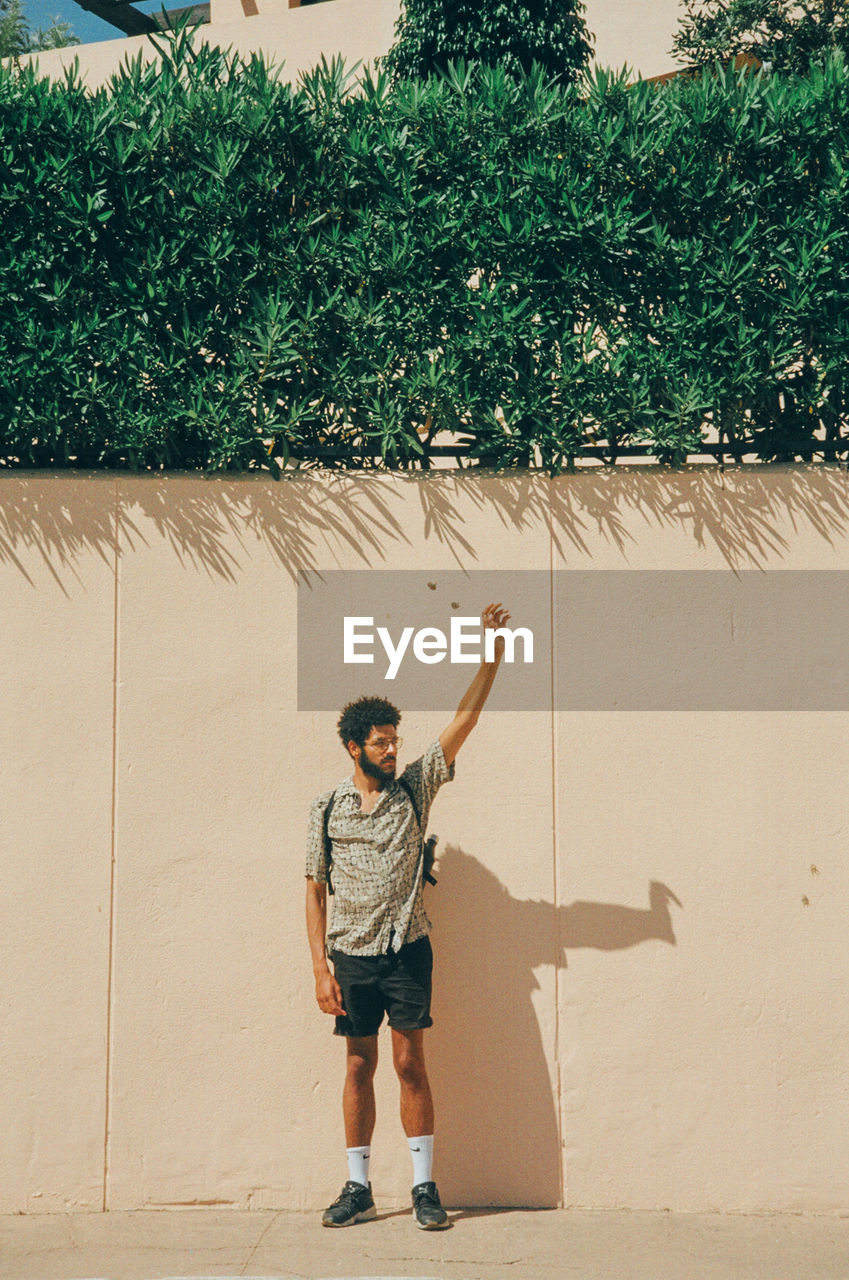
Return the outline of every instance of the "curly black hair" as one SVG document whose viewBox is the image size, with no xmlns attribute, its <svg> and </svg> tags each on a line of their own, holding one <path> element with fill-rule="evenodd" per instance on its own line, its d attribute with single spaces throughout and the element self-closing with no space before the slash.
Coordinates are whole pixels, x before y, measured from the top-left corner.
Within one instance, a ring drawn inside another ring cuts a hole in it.
<svg viewBox="0 0 849 1280">
<path fill-rule="evenodd" d="M 338 731 L 343 744 L 346 748 L 350 740 L 362 747 L 372 728 L 376 725 L 390 724 L 397 728 L 401 718 L 401 713 L 395 706 L 383 698 L 364 696 L 344 707 L 338 722 Z"/>
</svg>

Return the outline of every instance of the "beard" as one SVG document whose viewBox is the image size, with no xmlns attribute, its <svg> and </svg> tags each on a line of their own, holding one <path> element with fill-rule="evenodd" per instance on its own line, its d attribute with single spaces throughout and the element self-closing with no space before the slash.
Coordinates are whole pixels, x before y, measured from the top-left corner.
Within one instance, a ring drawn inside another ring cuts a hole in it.
<svg viewBox="0 0 849 1280">
<path fill-rule="evenodd" d="M 367 755 L 364 748 L 359 757 L 359 766 L 362 772 L 384 786 L 395 777 L 396 767 L 396 761 L 392 760 L 391 765 L 375 764 Z"/>
</svg>

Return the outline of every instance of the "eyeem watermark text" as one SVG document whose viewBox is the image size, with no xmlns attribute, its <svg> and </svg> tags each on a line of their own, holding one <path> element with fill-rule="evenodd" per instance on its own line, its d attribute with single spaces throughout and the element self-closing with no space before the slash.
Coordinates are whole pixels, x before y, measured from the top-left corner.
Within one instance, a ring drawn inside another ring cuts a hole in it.
<svg viewBox="0 0 849 1280">
<path fill-rule="evenodd" d="M 483 660 L 489 662 L 494 661 L 497 641 L 500 637 L 504 642 L 504 662 L 510 664 L 516 661 L 517 641 L 521 641 L 522 663 L 533 664 L 534 639 L 532 630 L 528 627 L 506 628 L 483 628 L 479 616 L 455 616 L 451 618 L 448 635 L 438 627 L 424 627 L 417 630 L 412 626 L 402 627 L 395 640 L 387 627 L 374 628 L 374 616 L 345 616 L 343 622 L 343 660 L 345 664 L 373 664 L 378 640 L 389 663 L 383 679 L 394 681 L 408 652 L 414 660 L 427 665 L 438 664 L 447 658 L 451 664 L 479 664 Z"/>
</svg>

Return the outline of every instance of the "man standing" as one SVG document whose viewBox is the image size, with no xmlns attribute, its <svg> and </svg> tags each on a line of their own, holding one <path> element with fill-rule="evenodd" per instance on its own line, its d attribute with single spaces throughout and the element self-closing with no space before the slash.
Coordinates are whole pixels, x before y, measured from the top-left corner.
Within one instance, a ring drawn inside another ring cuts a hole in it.
<svg viewBox="0 0 849 1280">
<path fill-rule="evenodd" d="M 497 636 L 493 661 L 482 661 L 451 722 L 436 741 L 396 779 L 399 711 L 383 698 L 362 698 L 344 708 L 337 728 L 354 765 L 353 777 L 315 799 L 311 807 L 306 857 L 306 917 L 319 1009 L 335 1017 L 335 1034 L 346 1038 L 347 1058 L 343 1108 L 349 1177 L 340 1195 L 322 1216 L 324 1226 L 347 1226 L 376 1216 L 368 1173 L 376 1108 L 373 1081 L 377 1060 L 377 1034 L 385 1012 L 391 1031 L 393 1061 L 400 1085 L 401 1118 L 413 1161 L 413 1209 L 418 1227 L 437 1230 L 450 1225 L 432 1178 L 434 1107 L 424 1059 L 423 1031 L 430 1026 L 432 952 L 423 900 L 423 842 L 431 803 L 441 784 L 453 778 L 455 755 L 476 723 L 489 693 L 504 651 L 504 638 Z M 510 614 L 493 603 L 481 615 L 485 630 L 505 627 Z M 326 927 L 328 883 L 335 898 L 330 929 Z"/>
</svg>

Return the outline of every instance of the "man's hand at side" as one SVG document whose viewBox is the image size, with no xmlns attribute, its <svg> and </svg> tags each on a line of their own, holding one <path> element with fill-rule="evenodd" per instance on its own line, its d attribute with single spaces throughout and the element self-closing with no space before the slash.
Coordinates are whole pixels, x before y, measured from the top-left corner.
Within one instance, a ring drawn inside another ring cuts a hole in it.
<svg viewBox="0 0 849 1280">
<path fill-rule="evenodd" d="M 345 1016 L 345 1011 L 341 1004 L 342 997 L 340 988 L 332 973 L 328 969 L 323 973 L 316 975 L 316 998 L 321 1011 L 328 1014 L 338 1016 Z"/>
<path fill-rule="evenodd" d="M 325 942 L 326 934 L 326 908 L 327 886 L 309 878 L 306 882 L 306 912 L 307 930 L 314 971 L 316 999 L 322 1012 L 337 1016 L 344 1016 L 341 990 L 327 963 Z"/>
</svg>

